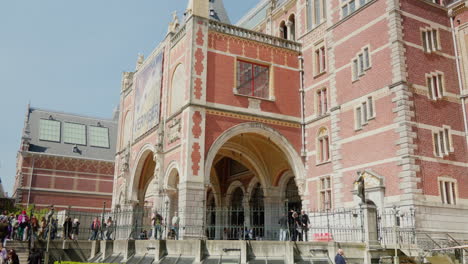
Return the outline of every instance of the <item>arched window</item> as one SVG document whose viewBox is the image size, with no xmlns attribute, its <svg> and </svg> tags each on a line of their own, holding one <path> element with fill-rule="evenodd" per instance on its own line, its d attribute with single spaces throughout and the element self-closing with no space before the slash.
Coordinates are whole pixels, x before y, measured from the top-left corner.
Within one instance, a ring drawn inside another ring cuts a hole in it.
<svg viewBox="0 0 468 264">
<path fill-rule="evenodd" d="M 295 41 L 295 15 L 293 14 L 291 14 L 288 20 L 287 24 L 286 24 L 289 35 L 288 34 L 287 39 Z"/>
<path fill-rule="evenodd" d="M 325 128 L 321 128 L 319 131 L 317 139 L 317 145 L 316 149 L 317 155 L 317 161 L 318 163 L 322 163 L 326 162 L 330 160 L 330 150 L 329 146 L 330 142 L 329 141 L 328 130 Z"/>
<path fill-rule="evenodd" d="M 287 26 L 285 21 L 283 21 L 280 23 L 279 34 L 280 38 L 287 39 L 288 39 L 288 31 Z"/>
<path fill-rule="evenodd" d="M 184 69 L 182 64 L 179 64 L 174 71 L 171 84 L 171 93 L 170 114 L 173 114 L 179 110 L 183 106 L 185 98 L 184 87 L 185 89 L 185 78 Z"/>
</svg>

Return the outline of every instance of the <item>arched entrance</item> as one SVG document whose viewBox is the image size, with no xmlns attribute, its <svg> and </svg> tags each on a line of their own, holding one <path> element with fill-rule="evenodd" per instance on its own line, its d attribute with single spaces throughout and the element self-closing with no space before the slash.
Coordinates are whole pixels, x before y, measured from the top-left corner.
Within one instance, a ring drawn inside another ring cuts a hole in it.
<svg viewBox="0 0 468 264">
<path fill-rule="evenodd" d="M 215 141 L 207 156 L 205 171 L 205 180 L 209 185 L 206 196 L 207 213 L 206 220 L 208 238 L 225 239 L 277 239 L 279 232 L 278 220 L 289 208 L 289 203 L 285 203 L 286 191 L 279 183 L 285 171 L 291 172 L 294 184 L 303 182 L 303 167 L 302 162 L 296 151 L 287 140 L 274 130 L 263 125 L 243 124 L 228 131 Z M 299 207 L 301 203 L 298 189 L 296 185 L 296 198 L 299 197 L 298 201 L 294 201 Z"/>
</svg>

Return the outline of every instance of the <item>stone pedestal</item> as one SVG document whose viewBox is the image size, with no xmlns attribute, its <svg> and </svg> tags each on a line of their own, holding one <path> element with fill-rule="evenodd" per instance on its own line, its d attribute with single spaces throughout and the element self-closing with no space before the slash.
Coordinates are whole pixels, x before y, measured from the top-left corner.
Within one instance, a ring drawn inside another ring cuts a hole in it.
<svg viewBox="0 0 468 264">
<path fill-rule="evenodd" d="M 372 251 L 375 251 L 381 249 L 381 246 L 378 240 L 378 236 L 377 213 L 377 209 L 375 205 L 365 204 L 360 204 L 363 211 L 364 223 L 364 241 L 366 244 L 366 248 L 364 258 L 364 264 L 370 264 L 372 257 Z"/>
</svg>

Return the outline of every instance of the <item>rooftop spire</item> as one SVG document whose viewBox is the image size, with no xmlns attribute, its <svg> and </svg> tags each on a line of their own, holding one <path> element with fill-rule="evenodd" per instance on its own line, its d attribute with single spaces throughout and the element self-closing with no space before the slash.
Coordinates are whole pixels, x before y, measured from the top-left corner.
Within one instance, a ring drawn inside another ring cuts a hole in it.
<svg viewBox="0 0 468 264">
<path fill-rule="evenodd" d="M 187 8 L 185 14 L 187 18 L 191 15 L 195 15 L 198 16 L 212 19 L 224 23 L 230 24 L 230 21 L 226 11 L 222 0 L 189 0 Z"/>
</svg>

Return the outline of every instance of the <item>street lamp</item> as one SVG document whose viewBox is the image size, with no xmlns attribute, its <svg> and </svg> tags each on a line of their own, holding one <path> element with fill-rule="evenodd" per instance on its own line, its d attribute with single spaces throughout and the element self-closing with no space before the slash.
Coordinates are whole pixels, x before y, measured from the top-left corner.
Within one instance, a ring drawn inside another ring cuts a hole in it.
<svg viewBox="0 0 468 264">
<path fill-rule="evenodd" d="M 49 264 L 49 248 L 51 233 L 52 225 L 54 210 L 54 205 L 51 205 L 49 211 L 47 215 L 47 228 L 48 226 L 47 235 L 47 243 L 45 256 L 44 260 L 44 264 Z"/>
</svg>

